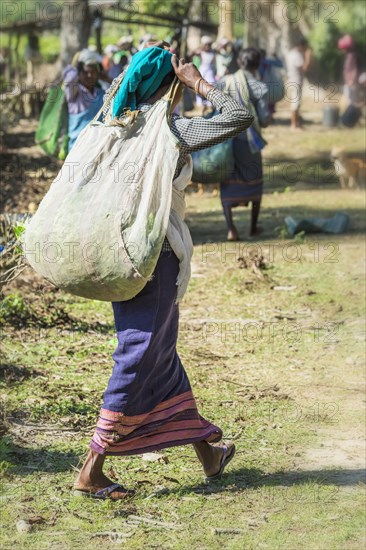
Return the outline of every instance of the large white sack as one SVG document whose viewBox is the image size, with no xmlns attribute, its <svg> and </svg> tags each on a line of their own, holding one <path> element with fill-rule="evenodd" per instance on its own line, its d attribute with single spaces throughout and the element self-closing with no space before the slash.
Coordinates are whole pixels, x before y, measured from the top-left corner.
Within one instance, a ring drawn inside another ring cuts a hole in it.
<svg viewBox="0 0 366 550">
<path fill-rule="evenodd" d="M 56 286 L 76 295 L 106 301 L 121 301 L 130 299 L 140 292 L 153 273 L 167 229 L 172 197 L 172 182 L 179 154 L 178 142 L 169 129 L 167 117 L 170 103 L 164 98 L 144 113 L 139 113 L 136 119 L 125 127 L 118 125 L 91 124 L 81 133 L 58 175 L 40 205 L 25 232 L 24 251 L 29 262 L 36 271 Z"/>
</svg>

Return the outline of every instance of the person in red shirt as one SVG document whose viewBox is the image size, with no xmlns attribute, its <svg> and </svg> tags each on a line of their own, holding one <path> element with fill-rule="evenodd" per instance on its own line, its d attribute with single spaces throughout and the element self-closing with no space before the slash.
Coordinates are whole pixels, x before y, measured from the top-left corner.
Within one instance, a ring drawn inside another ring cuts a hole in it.
<svg viewBox="0 0 366 550">
<path fill-rule="evenodd" d="M 360 66 L 359 57 L 352 37 L 348 33 L 338 40 L 338 48 L 344 52 L 343 75 L 344 84 L 343 93 L 350 104 L 356 101 L 357 94 L 358 80 L 360 72 Z"/>
</svg>

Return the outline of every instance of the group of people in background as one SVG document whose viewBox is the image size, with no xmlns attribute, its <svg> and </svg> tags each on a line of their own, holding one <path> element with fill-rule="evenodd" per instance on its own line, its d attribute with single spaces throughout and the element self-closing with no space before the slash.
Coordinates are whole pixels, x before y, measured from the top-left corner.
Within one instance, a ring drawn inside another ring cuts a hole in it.
<svg viewBox="0 0 366 550">
<path fill-rule="evenodd" d="M 252 205 L 252 214 L 250 234 L 255 235 L 260 230 L 257 225 L 263 189 L 263 177 L 261 150 L 266 144 L 261 135 L 261 127 L 269 124 L 271 120 L 267 85 L 259 80 L 266 72 L 265 58 L 259 50 L 252 48 L 237 51 L 232 42 L 225 39 L 218 42 L 214 50 L 212 38 L 203 35 L 200 49 L 193 53 L 193 61 L 199 66 L 200 72 L 206 81 L 216 83 L 217 87 L 224 90 L 241 104 L 249 109 L 254 118 L 254 122 L 251 128 L 233 139 L 233 154 L 235 162 L 235 168 L 231 174 L 225 174 L 221 183 L 221 198 L 228 231 L 227 239 L 234 242 L 240 238 L 233 221 L 232 207 Z M 68 106 L 69 118 L 69 150 L 72 148 L 80 132 L 95 116 L 101 108 L 105 91 L 110 84 L 129 64 L 136 50 L 130 37 L 121 37 L 117 45 L 106 45 L 103 57 L 89 48 L 81 51 L 74 58 L 72 64 L 65 69 L 64 76 L 65 94 Z M 150 35 L 144 37 L 140 44 L 139 50 L 154 42 L 154 37 Z M 203 112 L 209 103 L 198 95 L 196 101 L 198 106 L 203 105 Z"/>
<path fill-rule="evenodd" d="M 252 126 L 233 140 L 233 150 L 235 169 L 220 182 L 222 204 L 228 231 L 227 240 L 238 241 L 240 237 L 233 222 L 232 207 L 252 205 L 250 235 L 256 235 L 260 230 L 258 223 L 263 187 L 263 175 L 261 151 L 266 144 L 261 135 L 261 128 L 271 123 L 276 103 L 285 96 L 284 81 L 282 75 L 285 63 L 274 54 L 268 56 L 265 50 L 253 48 L 238 48 L 236 44 L 224 38 L 215 42 L 211 36 L 202 36 L 200 46 L 189 58 L 199 69 L 204 79 L 222 89 L 251 111 L 255 121 Z M 154 35 L 146 35 L 141 38 L 139 45 L 135 47 L 131 36 L 124 36 L 116 43 L 105 46 L 103 57 L 91 48 L 83 50 L 76 55 L 72 63 L 64 72 L 65 93 L 68 105 L 69 117 L 69 151 L 84 127 L 91 121 L 102 106 L 104 93 L 113 80 L 127 68 L 134 54 L 148 46 L 159 44 Z M 286 97 L 290 98 L 291 130 L 302 130 L 300 111 L 303 83 L 312 61 L 312 52 L 306 39 L 300 39 L 286 55 L 287 82 Z M 339 41 L 338 47 L 345 52 L 344 70 L 345 92 L 351 100 L 360 74 L 352 38 L 347 35 Z M 204 117 L 210 104 L 208 100 L 197 95 L 195 99 L 196 107 Z M 177 46 L 173 45 L 170 49 L 176 53 Z"/>
<path fill-rule="evenodd" d="M 230 74 L 234 74 L 240 67 L 239 54 L 243 48 L 226 38 L 215 41 L 211 36 L 203 36 L 201 39 L 201 46 L 193 53 L 192 58 L 194 63 L 209 82 L 219 82 L 225 77 Z M 260 64 L 256 76 L 258 80 L 268 84 L 268 95 L 269 107 L 272 114 L 275 112 L 275 103 L 283 98 L 283 91 L 279 97 L 279 93 L 283 88 L 283 82 L 281 71 L 284 67 L 283 63 L 277 56 L 275 52 L 269 57 L 264 49 L 258 50 L 260 57 Z M 208 103 L 198 97 L 196 104 L 204 108 Z"/>
</svg>

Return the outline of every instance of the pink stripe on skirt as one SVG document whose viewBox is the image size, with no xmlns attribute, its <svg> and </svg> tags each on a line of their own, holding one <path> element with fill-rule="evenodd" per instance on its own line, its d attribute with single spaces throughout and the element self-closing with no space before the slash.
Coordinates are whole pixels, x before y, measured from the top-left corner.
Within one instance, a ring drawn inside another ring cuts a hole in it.
<svg viewBox="0 0 366 550">
<path fill-rule="evenodd" d="M 142 415 L 128 416 L 101 408 L 101 414 L 90 447 L 99 454 L 114 455 L 126 455 L 137 454 L 178 445 L 182 445 L 204 440 L 211 441 L 219 441 L 222 436 L 221 430 L 200 416 L 197 409 L 194 397 L 191 391 L 189 391 L 165 401 L 156 406 L 151 412 Z"/>
</svg>

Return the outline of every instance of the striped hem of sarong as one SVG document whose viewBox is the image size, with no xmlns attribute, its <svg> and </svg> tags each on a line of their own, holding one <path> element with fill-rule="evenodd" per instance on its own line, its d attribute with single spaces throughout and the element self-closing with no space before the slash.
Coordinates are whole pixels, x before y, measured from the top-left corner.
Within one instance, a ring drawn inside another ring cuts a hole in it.
<svg viewBox="0 0 366 550">
<path fill-rule="evenodd" d="M 251 195 L 247 194 L 249 195 L 245 197 L 234 197 L 222 198 L 221 196 L 221 202 L 224 203 L 235 203 L 236 205 L 243 206 L 247 206 L 249 202 L 253 202 L 260 201 L 262 197 L 262 194 Z"/>
<path fill-rule="evenodd" d="M 136 455 L 156 451 L 167 448 L 195 443 L 204 440 L 212 443 L 219 442 L 222 438 L 222 431 L 218 428 L 213 429 L 208 435 L 201 434 L 194 437 L 188 438 L 187 437 L 183 440 L 179 439 L 173 440 L 172 438 L 169 442 L 156 443 L 131 450 L 126 450 L 122 451 L 112 450 L 107 451 L 93 440 L 90 445 L 91 449 L 99 454 L 102 454 L 106 456 L 123 456 Z"/>
<path fill-rule="evenodd" d="M 243 185 L 247 186 L 254 185 L 263 184 L 263 177 L 251 180 L 232 179 L 228 179 L 221 183 L 222 186 L 229 185 Z"/>
<path fill-rule="evenodd" d="M 165 448 L 192 443 L 203 440 L 218 441 L 223 437 L 220 429 L 207 421 L 199 415 L 192 392 L 190 391 L 160 403 L 149 413 L 128 417 L 122 414 L 102 409 L 95 433 L 89 447 L 99 454 L 112 455 L 132 455 Z"/>
</svg>

